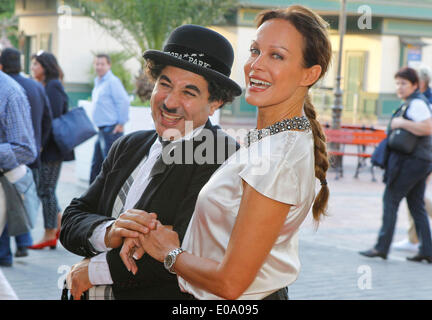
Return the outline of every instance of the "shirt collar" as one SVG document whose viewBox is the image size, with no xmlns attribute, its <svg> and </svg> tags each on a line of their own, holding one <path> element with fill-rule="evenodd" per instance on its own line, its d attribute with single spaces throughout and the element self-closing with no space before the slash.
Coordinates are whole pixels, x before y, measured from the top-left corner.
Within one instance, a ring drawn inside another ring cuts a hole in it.
<svg viewBox="0 0 432 320">
<path fill-rule="evenodd" d="M 104 81 L 110 77 L 111 77 L 112 73 L 111 69 L 109 70 L 108 70 L 106 74 L 100 78 L 97 75 L 96 80 L 96 82 L 99 83 Z"/>
</svg>

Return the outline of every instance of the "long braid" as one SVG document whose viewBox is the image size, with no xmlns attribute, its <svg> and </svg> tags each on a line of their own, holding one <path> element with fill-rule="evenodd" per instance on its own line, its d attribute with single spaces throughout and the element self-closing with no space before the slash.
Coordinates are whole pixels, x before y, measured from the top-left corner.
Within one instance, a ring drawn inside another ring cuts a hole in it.
<svg viewBox="0 0 432 320">
<path fill-rule="evenodd" d="M 261 12 L 257 17 L 257 26 L 262 25 L 265 21 L 278 18 L 288 20 L 302 35 L 304 40 L 303 47 L 303 68 L 309 68 L 318 64 L 321 68 L 321 73 L 317 81 L 324 76 L 330 64 L 332 53 L 331 44 L 328 33 L 328 23 L 315 13 L 304 6 L 298 5 L 293 5 L 285 9 L 272 9 Z M 317 121 L 315 109 L 308 95 L 305 100 L 304 111 L 311 124 L 314 140 L 315 175 L 321 184 L 321 188 L 315 199 L 312 209 L 314 220 L 318 224 L 322 216 L 326 215 L 326 211 L 329 198 L 329 190 L 326 179 L 326 173 L 329 167 L 329 161 L 326 149 L 326 138 L 319 122 Z"/>
<path fill-rule="evenodd" d="M 305 113 L 311 124 L 314 140 L 315 173 L 316 178 L 321 182 L 321 188 L 315 199 L 312 209 L 314 220 L 318 223 L 322 215 L 326 215 L 327 204 L 329 197 L 329 190 L 326 179 L 326 173 L 329 167 L 329 162 L 326 147 L 326 138 L 322 128 L 316 117 L 315 109 L 310 99 L 309 95 L 307 95 L 304 108 Z"/>
</svg>

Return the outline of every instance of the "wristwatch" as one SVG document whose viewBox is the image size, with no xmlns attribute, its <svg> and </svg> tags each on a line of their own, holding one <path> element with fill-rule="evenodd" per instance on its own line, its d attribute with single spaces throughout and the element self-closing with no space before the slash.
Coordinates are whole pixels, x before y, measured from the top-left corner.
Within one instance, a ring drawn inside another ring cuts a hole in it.
<svg viewBox="0 0 432 320">
<path fill-rule="evenodd" d="M 172 269 L 178 255 L 185 251 L 181 248 L 177 248 L 168 253 L 164 260 L 164 266 L 166 270 L 173 274 L 176 274 Z"/>
</svg>

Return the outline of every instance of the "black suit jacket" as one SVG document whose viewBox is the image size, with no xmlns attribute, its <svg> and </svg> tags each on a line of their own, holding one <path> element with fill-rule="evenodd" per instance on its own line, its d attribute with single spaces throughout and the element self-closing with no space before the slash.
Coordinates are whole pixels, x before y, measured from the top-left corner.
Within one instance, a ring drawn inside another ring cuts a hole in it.
<svg viewBox="0 0 432 320">
<path fill-rule="evenodd" d="M 82 256 L 91 257 L 99 253 L 91 245 L 88 240 L 97 226 L 102 222 L 112 219 L 111 215 L 113 206 L 118 193 L 126 180 L 148 152 L 157 137 L 156 131 L 140 131 L 123 137 L 115 142 L 112 147 L 99 175 L 83 196 L 72 200 L 71 204 L 66 208 L 62 220 L 60 239 L 65 248 L 74 253 Z M 234 140 L 208 121 L 204 127 L 210 130 L 214 148 L 213 163 L 197 164 L 194 157 L 192 164 L 174 164 L 168 165 L 163 173 L 154 176 L 135 207 L 150 212 L 155 212 L 163 225 L 172 225 L 182 241 L 194 209 L 197 197 L 201 189 L 221 163 L 240 147 Z M 107 258 L 113 283 L 113 291 L 116 299 L 180 299 L 189 297 L 180 292 L 177 281 L 177 277 L 165 270 L 164 265 L 146 254 L 137 262 L 138 271 L 135 276 L 127 270 L 120 258 L 119 253 L 121 248 L 108 251 Z M 196 150 L 204 141 L 195 140 L 182 143 L 191 143 L 191 148 L 182 150 Z M 223 151 L 221 147 L 221 139 L 224 143 Z"/>
</svg>

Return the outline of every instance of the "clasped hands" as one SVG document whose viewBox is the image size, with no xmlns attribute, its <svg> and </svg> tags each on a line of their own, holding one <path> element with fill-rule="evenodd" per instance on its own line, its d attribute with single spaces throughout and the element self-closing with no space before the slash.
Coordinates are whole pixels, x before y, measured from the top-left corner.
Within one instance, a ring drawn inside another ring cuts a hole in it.
<svg viewBox="0 0 432 320">
<path fill-rule="evenodd" d="M 158 221 L 156 213 L 148 213 L 142 210 L 131 209 L 121 214 L 110 227 L 106 229 L 104 241 L 108 248 L 117 248 L 124 244 L 120 252 L 120 256 L 127 269 L 135 275 L 138 270 L 134 259 L 138 260 L 146 253 L 150 255 L 158 261 L 163 262 L 166 255 L 172 250 L 179 247 L 179 241 L 178 234 L 172 230 L 172 226 L 164 226 Z M 82 293 L 94 286 L 90 283 L 88 269 L 90 259 L 86 258 L 73 266 L 67 276 L 68 287 L 75 300 L 79 300 Z"/>
<path fill-rule="evenodd" d="M 177 233 L 172 230 L 172 226 L 164 226 L 158 221 L 156 213 L 149 213 L 142 210 L 132 209 L 121 214 L 117 220 L 107 230 L 105 240 L 107 247 L 116 248 L 122 245 L 120 256 L 127 269 L 135 275 L 138 270 L 135 260 L 138 260 L 146 253 L 160 262 L 163 262 L 167 254 L 172 250 L 180 246 L 180 242 Z"/>
</svg>

